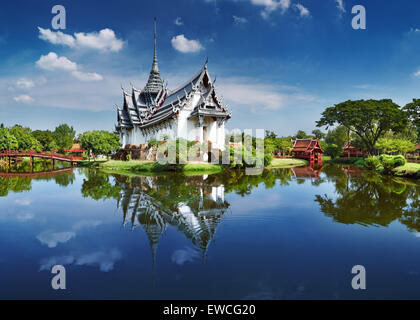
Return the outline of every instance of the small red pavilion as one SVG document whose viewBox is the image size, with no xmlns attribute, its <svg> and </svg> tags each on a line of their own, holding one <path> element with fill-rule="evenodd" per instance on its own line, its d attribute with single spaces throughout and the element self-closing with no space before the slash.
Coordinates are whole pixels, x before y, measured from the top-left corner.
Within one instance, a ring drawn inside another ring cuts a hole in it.
<svg viewBox="0 0 420 320">
<path fill-rule="evenodd" d="M 308 160 L 311 162 L 315 162 L 322 163 L 322 155 L 324 151 L 321 146 L 318 139 L 297 139 L 294 144 L 292 151 L 292 153 L 295 158 Z"/>
<path fill-rule="evenodd" d="M 365 152 L 359 147 L 354 147 L 351 142 L 352 141 L 348 141 L 346 145 L 344 146 L 343 151 L 340 157 L 361 157 L 366 154 L 368 153 L 366 152 Z"/>
<path fill-rule="evenodd" d="M 66 149 L 64 150 L 65 152 L 70 154 L 75 157 L 75 160 L 82 160 L 83 158 L 83 154 L 85 150 L 81 148 L 80 144 L 73 144 L 72 148 L 70 149 Z"/>
</svg>

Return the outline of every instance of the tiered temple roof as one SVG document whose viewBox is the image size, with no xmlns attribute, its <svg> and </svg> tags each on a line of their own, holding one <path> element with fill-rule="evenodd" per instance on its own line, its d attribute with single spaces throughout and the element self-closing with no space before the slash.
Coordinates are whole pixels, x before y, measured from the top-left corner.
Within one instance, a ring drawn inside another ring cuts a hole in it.
<svg viewBox="0 0 420 320">
<path fill-rule="evenodd" d="M 318 139 L 297 139 L 294 144 L 292 151 L 293 152 L 300 152 L 311 153 L 315 151 L 318 151 L 323 152 L 323 150 L 320 144 Z"/>
<path fill-rule="evenodd" d="M 137 125 L 142 129 L 146 129 L 158 125 L 176 117 L 180 109 L 184 107 L 195 93 L 200 93 L 201 97 L 199 102 L 191 114 L 190 118 L 204 116 L 209 116 L 222 119 L 229 119 L 231 116 L 227 106 L 224 106 L 215 91 L 214 82 L 212 82 L 207 69 L 207 61 L 197 74 L 184 84 L 175 90 L 169 90 L 162 80 L 158 66 L 156 47 L 156 28 L 155 26 L 154 41 L 155 39 L 153 64 L 148 81 L 144 89 L 140 90 L 133 87 L 130 93 L 123 89 L 123 104 L 122 108 L 118 108 L 118 123 L 115 130 L 119 131 L 124 128 L 130 129 Z"/>
</svg>

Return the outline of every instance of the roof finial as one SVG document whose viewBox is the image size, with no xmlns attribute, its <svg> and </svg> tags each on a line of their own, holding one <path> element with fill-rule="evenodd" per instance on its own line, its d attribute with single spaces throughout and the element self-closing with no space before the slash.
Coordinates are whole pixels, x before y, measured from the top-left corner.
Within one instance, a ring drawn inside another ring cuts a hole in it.
<svg viewBox="0 0 420 320">
<path fill-rule="evenodd" d="M 156 16 L 154 19 L 154 54 L 152 70 L 155 72 L 156 72 L 160 71 L 158 70 L 157 53 L 157 39 L 156 22 Z"/>
</svg>

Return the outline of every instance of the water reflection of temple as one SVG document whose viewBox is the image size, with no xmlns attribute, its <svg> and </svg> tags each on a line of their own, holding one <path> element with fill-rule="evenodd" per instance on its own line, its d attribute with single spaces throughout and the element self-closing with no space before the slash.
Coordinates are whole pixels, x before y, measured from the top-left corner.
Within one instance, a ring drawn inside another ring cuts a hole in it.
<svg viewBox="0 0 420 320">
<path fill-rule="evenodd" d="M 293 177 L 296 179 L 301 178 L 309 179 L 312 183 L 313 182 L 319 179 L 322 171 L 324 167 L 322 166 L 303 166 L 305 167 L 300 167 L 292 168 Z"/>
<path fill-rule="evenodd" d="M 154 261 L 156 255 L 157 247 L 162 235 L 168 226 L 172 226 L 185 235 L 204 256 L 215 234 L 217 226 L 229 207 L 224 198 L 224 186 L 206 182 L 204 177 L 175 178 L 161 177 L 136 177 L 120 183 L 121 191 L 118 201 L 118 207 L 123 211 L 123 224 L 134 228 L 141 226 L 148 236 Z"/>
</svg>

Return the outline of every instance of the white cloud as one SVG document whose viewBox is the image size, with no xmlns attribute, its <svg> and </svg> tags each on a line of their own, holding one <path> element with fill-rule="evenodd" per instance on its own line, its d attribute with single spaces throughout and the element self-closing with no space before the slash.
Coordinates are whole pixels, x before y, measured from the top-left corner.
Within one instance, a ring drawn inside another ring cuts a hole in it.
<svg viewBox="0 0 420 320">
<path fill-rule="evenodd" d="M 59 57 L 55 52 L 50 52 L 47 56 L 43 56 L 35 63 L 41 68 L 49 71 L 60 70 L 67 71 L 71 71 L 72 76 L 82 81 L 100 81 L 104 79 L 100 74 L 96 73 L 86 73 L 79 70 L 79 66 L 74 62 L 70 61 L 67 57 Z"/>
<path fill-rule="evenodd" d="M 172 255 L 171 259 L 175 264 L 179 265 L 183 265 L 187 262 L 195 262 L 193 261 L 199 257 L 199 256 L 198 252 L 191 248 L 187 248 L 175 251 Z"/>
<path fill-rule="evenodd" d="M 34 81 L 29 79 L 24 78 L 20 78 L 16 83 L 16 86 L 20 89 L 29 89 L 34 87 L 35 85 Z"/>
<path fill-rule="evenodd" d="M 171 43 L 174 49 L 183 53 L 193 53 L 198 52 L 204 49 L 204 48 L 201 43 L 197 40 L 190 40 L 186 38 L 182 33 L 181 35 L 171 38 Z"/>
<path fill-rule="evenodd" d="M 45 29 L 38 27 L 40 33 L 39 38 L 50 43 L 60 45 L 66 46 L 74 48 L 84 48 L 97 50 L 101 51 L 105 51 L 118 52 L 123 48 L 124 42 L 116 37 L 115 32 L 111 29 L 107 28 L 103 29 L 98 32 L 84 33 L 85 32 L 78 33 L 74 33 L 74 35 L 65 34 L 60 31 L 52 31 L 49 29 Z"/>
<path fill-rule="evenodd" d="M 238 25 L 242 25 L 247 23 L 249 21 L 246 18 L 233 15 L 233 18 L 234 24 Z"/>
<path fill-rule="evenodd" d="M 256 82 L 255 79 L 243 78 L 229 78 L 221 80 L 220 87 L 226 102 L 236 105 L 246 106 L 250 108 L 252 112 L 257 113 L 270 110 L 277 110 L 296 104 L 316 101 L 316 98 L 306 94 L 301 93 L 299 89 L 294 87 L 276 85 Z"/>
<path fill-rule="evenodd" d="M 63 45 L 71 47 L 75 47 L 76 46 L 76 42 L 75 38 L 71 35 L 64 34 L 63 32 L 59 31 L 55 32 L 50 30 L 51 29 L 44 29 L 40 27 L 38 27 L 39 31 L 39 38 L 45 41 L 49 42 L 53 44 Z"/>
<path fill-rule="evenodd" d="M 48 70 L 51 71 L 55 70 L 74 71 L 78 69 L 77 64 L 71 61 L 67 58 L 63 56 L 64 57 L 58 57 L 57 53 L 51 52 L 49 54 L 45 56 L 41 56 L 39 60 L 35 64 L 42 69 Z"/>
<path fill-rule="evenodd" d="M 77 235 L 73 232 L 61 232 L 45 231 L 38 235 L 37 238 L 42 244 L 46 245 L 50 248 L 54 248 L 60 243 L 65 243 L 72 239 L 72 238 L 76 236 Z"/>
<path fill-rule="evenodd" d="M 279 9 L 280 9 L 282 13 L 284 13 L 290 8 L 291 4 L 291 0 L 250 0 L 252 4 L 260 6 L 263 6 L 264 8 L 261 13 L 261 14 L 264 19 L 268 19 L 270 14 L 275 11 Z"/>
<path fill-rule="evenodd" d="M 303 4 L 297 3 L 299 4 L 295 4 L 295 8 L 298 10 L 301 17 L 308 17 L 310 16 L 310 12 L 307 8 L 302 5 Z"/>
<path fill-rule="evenodd" d="M 124 42 L 121 40 L 116 38 L 115 33 L 113 30 L 106 28 L 98 32 L 86 33 L 75 33 L 75 36 L 77 44 L 82 47 L 100 50 L 103 51 L 109 51 L 116 52 L 120 51 L 123 47 Z"/>
<path fill-rule="evenodd" d="M 99 81 L 103 80 L 103 78 L 100 74 L 94 73 L 86 73 L 78 71 L 73 71 L 72 74 L 74 77 L 82 81 Z"/>
<path fill-rule="evenodd" d="M 30 103 L 34 101 L 34 100 L 31 96 L 27 95 L 20 95 L 18 96 L 13 98 L 16 102 L 23 103 Z"/>
<path fill-rule="evenodd" d="M 415 77 L 420 77 L 420 70 L 419 70 L 412 75 Z"/>
<path fill-rule="evenodd" d="M 336 4 L 337 2 L 337 7 L 341 13 L 345 13 L 346 11 L 345 7 L 344 0 L 335 0 Z"/>
<path fill-rule="evenodd" d="M 184 25 L 184 22 L 183 22 L 181 17 L 177 17 L 174 22 L 176 24 L 174 25 L 180 26 Z"/>
</svg>

